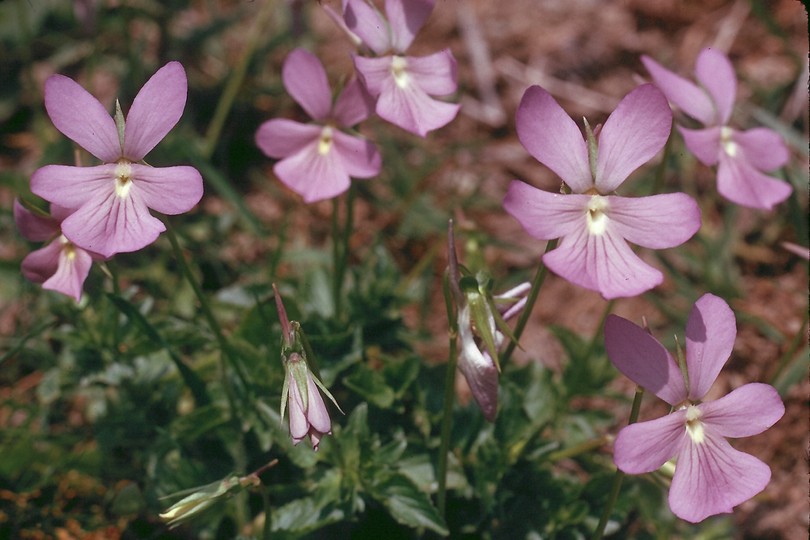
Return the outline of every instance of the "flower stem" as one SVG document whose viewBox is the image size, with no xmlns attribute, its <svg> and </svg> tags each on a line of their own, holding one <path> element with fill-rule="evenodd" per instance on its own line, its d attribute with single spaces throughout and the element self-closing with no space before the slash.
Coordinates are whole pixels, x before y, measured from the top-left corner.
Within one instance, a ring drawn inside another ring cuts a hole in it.
<svg viewBox="0 0 810 540">
<path fill-rule="evenodd" d="M 266 0 L 255 18 L 241 55 L 228 80 L 220 98 L 206 132 L 202 147 L 202 154 L 206 159 L 210 159 L 217 143 L 226 119 L 244 79 L 252 56 L 258 45 L 260 38 L 267 34 L 269 21 L 275 10 L 275 2 L 271 0 Z"/>
<path fill-rule="evenodd" d="M 337 318 L 342 312 L 342 291 L 348 258 L 350 237 L 353 229 L 353 211 L 355 196 L 355 188 L 352 184 L 347 192 L 346 203 L 345 221 L 342 228 L 339 225 L 339 198 L 333 199 L 333 208 L 332 225 L 334 270 L 333 283 L 333 295 L 334 313 Z"/>
<path fill-rule="evenodd" d="M 455 394 L 455 377 L 457 362 L 457 340 L 458 326 L 452 299 L 449 288 L 449 281 L 446 276 L 444 283 L 444 293 L 449 325 L 449 347 L 448 360 L 445 378 L 444 399 L 441 429 L 439 455 L 437 471 L 438 486 L 437 493 L 437 504 L 440 515 L 444 518 L 446 506 L 446 490 L 449 443 L 452 425 L 452 418 Z"/>
<path fill-rule="evenodd" d="M 595 332 L 582 358 L 584 362 L 587 359 L 592 355 L 598 340 L 602 336 L 606 319 L 612 310 L 615 303 L 614 298 L 608 301 L 600 319 Z"/>
<path fill-rule="evenodd" d="M 603 536 L 606 527 L 615 504 L 618 497 L 625 473 L 617 468 L 614 477 L 610 492 L 609 491 L 608 500 L 592 537 L 593 540 L 600 540 Z M 638 418 L 644 391 L 640 386 L 637 386 L 632 406 L 628 425 L 635 423 Z"/>
<path fill-rule="evenodd" d="M 540 289 L 545 279 L 548 272 L 547 268 L 543 263 L 541 258 L 540 264 L 533 280 L 531 289 L 527 297 L 527 301 L 525 307 L 519 317 L 513 333 L 515 338 L 514 340 L 510 340 L 504 352 L 500 357 L 500 361 L 501 365 L 505 365 L 513 353 L 529 319 L 539 294 Z M 544 254 L 555 248 L 557 244 L 557 239 L 548 241 Z"/>
</svg>

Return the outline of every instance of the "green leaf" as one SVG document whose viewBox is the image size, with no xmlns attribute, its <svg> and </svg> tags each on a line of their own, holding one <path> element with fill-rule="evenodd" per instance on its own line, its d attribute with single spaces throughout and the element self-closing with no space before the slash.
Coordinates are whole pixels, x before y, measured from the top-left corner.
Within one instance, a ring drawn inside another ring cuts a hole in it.
<svg viewBox="0 0 810 540">
<path fill-rule="evenodd" d="M 395 396 L 394 392 L 387 384 L 382 374 L 365 366 L 360 366 L 350 375 L 345 377 L 343 381 L 346 386 L 359 394 L 362 398 L 378 407 L 385 409 L 391 407 L 394 402 Z"/>
<path fill-rule="evenodd" d="M 427 528 L 443 536 L 447 536 L 449 532 L 444 521 L 426 493 L 422 492 L 406 475 L 396 473 L 386 477 L 372 488 L 372 496 L 377 500 L 382 503 L 396 521 L 404 525 L 415 528 Z"/>
</svg>

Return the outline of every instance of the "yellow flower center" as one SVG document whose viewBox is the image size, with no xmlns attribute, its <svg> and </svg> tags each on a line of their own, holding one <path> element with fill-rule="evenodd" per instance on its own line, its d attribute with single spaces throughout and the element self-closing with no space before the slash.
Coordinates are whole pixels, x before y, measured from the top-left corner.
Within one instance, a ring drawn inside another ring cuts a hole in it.
<svg viewBox="0 0 810 540">
<path fill-rule="evenodd" d="M 586 216 L 588 231 L 593 235 L 600 235 L 604 233 L 607 227 L 608 217 L 604 211 L 609 207 L 608 202 L 606 198 L 599 195 L 593 195 L 590 200 L 588 206 L 588 212 Z"/>
<path fill-rule="evenodd" d="M 690 404 L 686 408 L 686 430 L 694 443 L 700 444 L 705 440 L 704 425 L 700 420 L 702 413 L 698 407 Z"/>
<path fill-rule="evenodd" d="M 318 146 L 318 150 L 319 154 L 324 155 L 328 154 L 332 146 L 333 142 L 333 128 L 327 125 L 323 129 L 321 133 Z"/>
<path fill-rule="evenodd" d="M 115 172 L 115 195 L 123 199 L 127 197 L 132 184 L 131 175 L 132 177 L 132 170 L 131 163 L 125 159 L 121 159 L 116 163 Z"/>
<path fill-rule="evenodd" d="M 409 76 L 406 70 L 407 64 L 405 57 L 395 55 L 392 59 L 391 66 L 391 71 L 398 87 L 403 88 L 407 87 L 409 82 Z"/>
<path fill-rule="evenodd" d="M 62 246 L 62 251 L 65 255 L 69 261 L 75 260 L 76 255 L 74 246 L 64 235 L 60 235 L 58 240 Z"/>
<path fill-rule="evenodd" d="M 735 157 L 737 155 L 739 147 L 738 147 L 737 143 L 732 140 L 732 136 L 734 132 L 731 128 L 725 126 L 721 128 L 720 136 L 721 144 L 725 153 L 731 157 Z"/>
</svg>

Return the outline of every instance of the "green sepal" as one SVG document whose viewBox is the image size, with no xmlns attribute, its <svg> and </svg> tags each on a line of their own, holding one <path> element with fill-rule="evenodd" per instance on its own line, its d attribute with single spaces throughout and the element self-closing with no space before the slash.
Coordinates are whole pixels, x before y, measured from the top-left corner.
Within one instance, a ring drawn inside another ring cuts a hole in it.
<svg viewBox="0 0 810 540">
<path fill-rule="evenodd" d="M 592 178 L 596 180 L 597 164 L 598 148 L 596 138 L 593 131 L 586 118 L 583 116 L 583 120 L 585 128 L 588 152 L 589 164 L 591 172 Z"/>
<path fill-rule="evenodd" d="M 308 402 L 309 398 L 308 393 L 307 377 L 309 372 L 305 359 L 296 353 L 292 353 L 287 362 L 287 369 L 289 374 L 298 388 L 302 400 L 302 404 L 305 411 L 308 410 Z"/>
<path fill-rule="evenodd" d="M 689 386 L 689 376 L 684 352 L 682 348 L 679 340 L 676 334 L 675 336 L 676 352 L 676 359 L 682 375 L 688 392 Z"/>
<path fill-rule="evenodd" d="M 323 384 L 319 379 L 314 373 L 309 373 L 316 385 L 332 402 L 335 406 L 341 413 L 345 415 L 345 413 L 340 407 L 337 403 L 336 400 L 331 393 Z"/>
<path fill-rule="evenodd" d="M 500 311 L 497 307 L 496 302 L 493 296 L 487 294 L 486 298 L 488 302 L 491 313 L 495 323 L 496 327 L 501 333 L 512 341 L 515 342 L 518 347 L 522 348 L 512 330 L 500 314 Z M 513 300 L 517 302 L 517 299 Z"/>
<path fill-rule="evenodd" d="M 219 500 L 239 492 L 244 488 L 238 475 L 232 473 L 223 479 L 204 486 L 181 491 L 160 498 L 163 499 L 171 498 L 189 493 L 187 496 L 175 503 L 164 512 L 159 515 L 167 523 L 171 529 L 192 519 L 203 512 Z"/>
<path fill-rule="evenodd" d="M 486 299 L 477 289 L 475 293 L 470 292 L 466 293 L 467 300 L 470 310 L 471 318 L 478 336 L 479 336 L 494 362 L 499 373 L 500 367 L 495 339 L 490 324 L 490 320 L 492 320 L 492 314 Z"/>
<path fill-rule="evenodd" d="M 115 109 L 115 113 L 114 118 L 117 130 L 121 152 L 121 155 L 124 155 L 125 120 L 119 101 L 116 98 Z"/>
</svg>

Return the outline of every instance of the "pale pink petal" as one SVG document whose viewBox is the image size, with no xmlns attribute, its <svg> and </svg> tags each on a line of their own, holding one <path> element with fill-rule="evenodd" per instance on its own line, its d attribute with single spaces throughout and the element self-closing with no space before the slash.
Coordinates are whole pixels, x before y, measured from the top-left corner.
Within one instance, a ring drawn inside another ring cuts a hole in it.
<svg viewBox="0 0 810 540">
<path fill-rule="evenodd" d="M 669 505 L 675 515 L 689 522 L 697 523 L 713 515 L 731 512 L 734 507 L 753 497 L 767 486 L 771 475 L 769 467 L 758 459 L 748 454 L 740 452 L 731 447 L 725 439 L 712 433 L 710 429 L 704 429 L 705 436 L 702 443 L 696 445 L 688 436 L 677 458 L 676 468 L 669 494 Z"/>
<path fill-rule="evenodd" d="M 308 422 L 313 430 L 322 433 L 329 433 L 331 430 L 331 421 L 324 402 L 319 390 L 313 380 L 311 373 L 307 370 L 308 408 L 306 413 Z M 312 445 L 315 446 L 315 440 Z"/>
<path fill-rule="evenodd" d="M 433 9 L 435 0 L 385 0 L 385 7 L 386 14 L 390 24 L 391 32 L 391 45 L 396 52 L 404 53 L 412 42 L 415 36 L 425 23 Z"/>
<path fill-rule="evenodd" d="M 678 365 L 664 346 L 644 329 L 623 318 L 610 314 L 605 322 L 604 335 L 606 351 L 610 360 L 618 370 L 634 382 L 673 406 L 680 404 L 687 396 L 685 381 Z"/>
<path fill-rule="evenodd" d="M 187 97 L 187 78 L 183 67 L 179 62 L 171 61 L 161 68 L 146 82 L 135 98 L 126 118 L 126 124 L 124 140 L 124 156 L 133 161 L 139 161 L 160 142 L 177 123 L 182 115 Z"/>
<path fill-rule="evenodd" d="M 708 93 L 692 82 L 668 70 L 647 56 L 642 56 L 641 61 L 649 72 L 658 88 L 663 92 L 667 99 L 679 108 L 686 114 L 707 126 L 714 125 L 715 111 L 714 106 Z"/>
<path fill-rule="evenodd" d="M 688 150 L 702 163 L 708 166 L 712 166 L 716 164 L 722 151 L 721 142 L 721 127 L 713 127 L 705 129 L 695 130 L 685 128 L 681 126 L 676 126 L 684 139 L 684 142 Z"/>
<path fill-rule="evenodd" d="M 334 146 L 333 151 L 337 153 L 340 157 L 343 167 L 349 176 L 357 178 L 369 178 L 379 174 L 381 167 L 381 157 L 375 145 L 369 141 L 360 137 L 351 136 L 336 130 L 333 134 L 333 142 Z"/>
<path fill-rule="evenodd" d="M 405 84 L 399 85 L 392 76 L 383 81 L 380 95 L 376 107 L 376 112 L 380 117 L 397 126 L 416 135 L 423 137 L 430 131 L 443 127 L 455 118 L 459 109 L 459 105 L 440 101 L 431 98 L 421 89 L 413 78 L 409 78 Z"/>
<path fill-rule="evenodd" d="M 314 451 L 317 453 L 320 441 L 322 438 L 323 434 L 316 431 L 311 428 L 309 434 L 312 446 Z"/>
<path fill-rule="evenodd" d="M 78 302 L 81 298 L 84 283 L 89 273 L 92 263 L 91 255 L 83 249 L 72 246 L 65 246 L 60 251 L 57 271 L 47 280 L 42 285 L 43 289 L 56 291 L 71 297 Z"/>
<path fill-rule="evenodd" d="M 62 224 L 62 232 L 71 242 L 84 249 L 109 257 L 117 253 L 136 251 L 154 242 L 165 227 L 162 222 L 151 215 L 137 190 L 130 190 L 126 196 L 118 196 L 113 188 L 106 193 L 99 192 L 82 207 L 66 219 Z"/>
<path fill-rule="evenodd" d="M 121 155 L 121 148 L 115 123 L 112 117 L 99 101 L 73 80 L 61 75 L 53 75 L 45 82 L 45 106 L 49 116 L 57 129 L 103 162 L 115 162 Z"/>
<path fill-rule="evenodd" d="M 337 12 L 329 5 L 321 3 L 321 6 L 330 18 L 349 39 L 356 48 L 362 45 L 362 39 L 349 29 L 342 15 Z M 346 1 L 344 1 L 343 3 L 345 8 Z"/>
<path fill-rule="evenodd" d="M 350 179 L 334 146 L 325 154 L 320 153 L 317 142 L 276 163 L 273 169 L 279 180 L 291 189 L 303 197 L 304 201 L 309 203 L 334 197 L 346 191 L 350 184 Z"/>
<path fill-rule="evenodd" d="M 756 169 L 743 159 L 737 159 L 725 153 L 721 153 L 717 174 L 717 184 L 718 192 L 731 201 L 746 207 L 770 210 L 788 198 L 793 191 L 791 185 L 781 180 L 766 175 Z"/>
<path fill-rule="evenodd" d="M 367 90 L 358 78 L 352 78 L 338 97 L 335 103 L 332 115 L 337 123 L 343 127 L 351 127 L 366 119 L 373 112 L 375 105 L 375 101 L 369 94 Z"/>
<path fill-rule="evenodd" d="M 504 209 L 519 221 L 528 233 L 538 239 L 549 240 L 569 235 L 580 229 L 585 227 L 585 220 L 591 195 L 549 193 L 531 186 L 523 182 L 515 180 L 511 182 L 503 202 Z"/>
<path fill-rule="evenodd" d="M 498 371 L 489 355 L 484 355 L 475 342 L 471 326 L 469 305 L 465 305 L 460 311 L 458 317 L 459 334 L 461 349 L 459 353 L 458 366 L 465 378 L 473 396 L 480 408 L 485 418 L 490 422 L 494 421 L 497 413 L 498 395 Z"/>
<path fill-rule="evenodd" d="M 598 157 L 595 184 L 600 193 L 607 194 L 616 189 L 636 169 L 653 158 L 664 146 L 670 134 L 672 119 L 672 113 L 663 94 L 653 84 L 645 84 L 636 88 L 624 97 L 606 121 L 598 137 Z"/>
<path fill-rule="evenodd" d="M 408 74 L 414 79 L 417 86 L 430 95 L 437 96 L 443 96 L 455 92 L 457 88 L 456 61 L 449 48 L 423 57 L 406 57 Z"/>
<path fill-rule="evenodd" d="M 389 25 L 378 11 L 363 0 L 348 0 L 345 5 L 344 12 L 344 19 L 349 30 L 358 36 L 376 55 L 381 55 L 389 51 L 392 45 L 389 33 Z"/>
<path fill-rule="evenodd" d="M 710 93 L 715 110 L 713 125 L 726 125 L 731 117 L 736 96 L 736 89 L 737 81 L 733 67 L 727 56 L 716 49 L 708 48 L 702 50 L 697 59 L 695 67 L 696 80 Z"/>
<path fill-rule="evenodd" d="M 774 131 L 766 128 L 754 128 L 743 132 L 733 131 L 731 137 L 732 141 L 736 144 L 747 162 L 755 168 L 761 171 L 772 171 L 785 165 L 789 159 L 789 151 L 780 135 Z"/>
<path fill-rule="evenodd" d="M 704 403 L 699 406 L 702 413 L 701 420 L 706 424 L 711 424 L 711 429 L 724 437 L 731 437 L 736 438 L 756 435 L 768 429 L 782 417 L 785 411 L 784 405 L 776 390 L 770 385 L 759 383 L 750 383 L 738 388 L 718 400 Z"/>
<path fill-rule="evenodd" d="M 583 193 L 594 186 L 589 163 L 587 147 L 584 139 L 577 126 L 548 92 L 538 86 L 531 86 L 524 93 L 516 114 L 516 130 L 521 143 L 534 158 L 545 165 L 561 178 L 575 193 Z"/>
<path fill-rule="evenodd" d="M 556 274 L 579 286 L 599 292 L 607 299 L 635 296 L 647 291 L 663 282 L 663 274 L 640 259 L 630 248 L 623 238 L 611 230 L 611 222 L 607 224 L 605 231 L 600 234 L 589 234 L 584 218 L 582 228 L 563 238 L 558 247 L 544 255 L 543 260 L 547 267 Z"/>
<path fill-rule="evenodd" d="M 686 348 L 685 352 L 689 382 L 689 399 L 700 400 L 705 396 L 714 382 L 719 372 L 729 358 L 736 338 L 736 322 L 734 314 L 726 302 L 717 296 L 710 294 L 704 294 L 695 303 L 689 315 L 685 332 Z"/>
<path fill-rule="evenodd" d="M 256 145 L 268 156 L 274 158 L 285 158 L 300 151 L 320 138 L 323 126 L 312 124 L 304 124 L 286 119 L 272 119 L 261 124 L 256 133 Z"/>
<path fill-rule="evenodd" d="M 20 233 L 25 239 L 35 242 L 42 242 L 53 238 L 60 233 L 59 221 L 50 216 L 44 216 L 38 215 L 29 210 L 20 203 L 19 199 L 15 199 L 13 205 L 13 215 L 15 223 Z"/>
<path fill-rule="evenodd" d="M 393 78 L 392 68 L 393 56 L 384 56 L 373 58 L 354 55 L 353 58 L 355 67 L 369 93 L 373 97 L 377 97 L 382 92 L 384 84 L 388 81 Z"/>
<path fill-rule="evenodd" d="M 310 428 L 303 402 L 298 386 L 294 378 L 290 377 L 289 382 L 288 407 L 290 432 L 294 444 L 297 444 L 306 437 L 309 432 Z"/>
<path fill-rule="evenodd" d="M 641 474 L 651 472 L 656 470 L 678 453 L 678 449 L 686 442 L 685 411 L 676 411 L 658 419 L 632 424 L 623 428 L 618 434 L 614 443 L 614 462 L 619 469 L 628 474 Z"/>
<path fill-rule="evenodd" d="M 132 164 L 132 189 L 138 191 L 141 198 L 148 207 L 162 213 L 170 215 L 180 214 L 191 210 L 200 200 L 203 194 L 203 181 L 201 175 L 195 168 L 188 166 L 179 166 L 160 168 L 151 167 L 139 164 Z"/>
<path fill-rule="evenodd" d="M 34 172 L 31 178 L 30 186 L 33 193 L 54 204 L 69 208 L 78 208 L 86 203 L 100 192 L 113 192 L 115 184 L 115 164 L 106 164 L 93 167 L 79 167 L 56 165 L 47 165 Z"/>
<path fill-rule="evenodd" d="M 21 266 L 21 270 L 24 277 L 30 281 L 36 283 L 42 283 L 55 274 L 58 268 L 60 255 L 64 244 L 63 240 L 58 238 L 45 246 L 28 254 L 23 260 Z"/>
<path fill-rule="evenodd" d="M 282 69 L 282 80 L 287 91 L 290 95 L 306 112 L 311 118 L 321 121 L 325 120 L 331 112 L 332 96 L 325 69 L 318 58 L 308 51 L 299 48 L 294 50 L 287 56 Z"/>
<path fill-rule="evenodd" d="M 608 207 L 605 211 L 612 223 L 615 231 L 629 242 L 653 249 L 671 248 L 686 242 L 698 231 L 701 225 L 700 209 L 694 199 L 683 193 L 674 193 L 635 198 L 613 196 L 607 197 Z"/>
</svg>

